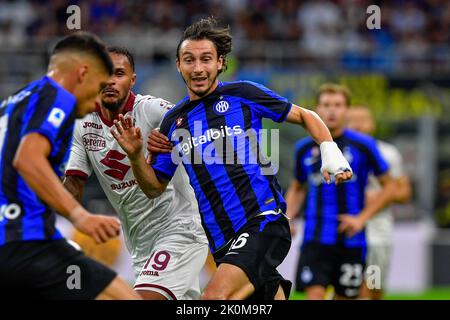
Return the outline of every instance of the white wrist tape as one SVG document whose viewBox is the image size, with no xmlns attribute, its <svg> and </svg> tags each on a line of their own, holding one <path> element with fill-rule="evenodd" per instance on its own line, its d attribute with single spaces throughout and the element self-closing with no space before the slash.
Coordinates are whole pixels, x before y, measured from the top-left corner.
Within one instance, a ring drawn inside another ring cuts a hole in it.
<svg viewBox="0 0 450 320">
<path fill-rule="evenodd" d="M 335 142 L 329 141 L 325 141 L 320 144 L 320 147 L 322 163 L 321 172 L 327 171 L 331 174 L 336 175 L 348 171 L 352 171 L 352 170 L 348 162 L 345 158 Z"/>
</svg>

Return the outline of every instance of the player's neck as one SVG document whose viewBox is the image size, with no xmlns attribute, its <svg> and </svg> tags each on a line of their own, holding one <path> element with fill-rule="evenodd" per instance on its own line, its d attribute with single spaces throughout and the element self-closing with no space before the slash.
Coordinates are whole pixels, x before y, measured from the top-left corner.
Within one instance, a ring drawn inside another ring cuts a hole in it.
<svg viewBox="0 0 450 320">
<path fill-rule="evenodd" d="M 59 69 L 58 68 L 54 69 L 49 69 L 46 75 L 65 89 L 70 93 L 74 93 L 76 85 L 72 78 L 68 76 Z"/>
<path fill-rule="evenodd" d="M 345 128 L 346 127 L 338 127 L 340 128 L 330 129 L 330 132 L 332 136 L 332 138 L 338 138 L 343 135 Z"/>
<path fill-rule="evenodd" d="M 122 104 L 118 109 L 113 111 L 102 106 L 101 107 L 100 109 L 103 117 L 107 120 L 111 122 L 115 119 L 117 119 L 119 115 L 124 113 L 124 110 L 127 103 L 130 98 L 130 93 L 131 95 L 130 91 L 127 96 L 124 100 Z"/>
</svg>

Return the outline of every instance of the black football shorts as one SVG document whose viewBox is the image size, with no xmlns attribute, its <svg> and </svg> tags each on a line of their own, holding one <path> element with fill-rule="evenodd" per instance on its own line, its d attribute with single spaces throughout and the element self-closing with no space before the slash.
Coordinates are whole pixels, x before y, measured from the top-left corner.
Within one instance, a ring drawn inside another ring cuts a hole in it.
<svg viewBox="0 0 450 320">
<path fill-rule="evenodd" d="M 273 300 L 277 292 L 280 285 L 281 285 L 287 299 L 289 296 L 292 284 L 281 276 L 276 269 L 283 261 L 289 252 L 291 242 L 291 238 L 289 224 L 287 219 L 282 213 L 276 214 L 261 215 L 251 218 L 239 231 L 228 246 L 224 247 L 214 254 L 214 257 L 217 265 L 224 263 L 235 265 L 244 271 L 255 288 L 254 294 L 248 299 L 261 300 Z"/>
<path fill-rule="evenodd" d="M 14 242 L 8 243 L 0 247 L 0 284 L 1 290 L 0 295 L 5 298 L 50 299 L 95 299 L 112 281 L 116 277 L 116 273 L 105 266 L 84 255 L 81 251 L 77 250 L 64 239 L 54 240 Z"/>
</svg>

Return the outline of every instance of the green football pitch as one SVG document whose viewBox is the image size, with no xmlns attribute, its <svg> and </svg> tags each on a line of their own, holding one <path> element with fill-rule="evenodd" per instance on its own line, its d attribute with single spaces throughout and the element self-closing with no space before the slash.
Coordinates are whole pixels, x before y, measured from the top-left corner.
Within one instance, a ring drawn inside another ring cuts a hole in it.
<svg viewBox="0 0 450 320">
<path fill-rule="evenodd" d="M 446 287 L 444 288 L 435 288 L 425 291 L 421 293 L 400 293 L 390 292 L 386 293 L 385 298 L 387 300 L 450 300 L 450 287 Z M 304 300 L 305 296 L 303 293 L 295 292 L 291 294 L 290 300 Z"/>
</svg>

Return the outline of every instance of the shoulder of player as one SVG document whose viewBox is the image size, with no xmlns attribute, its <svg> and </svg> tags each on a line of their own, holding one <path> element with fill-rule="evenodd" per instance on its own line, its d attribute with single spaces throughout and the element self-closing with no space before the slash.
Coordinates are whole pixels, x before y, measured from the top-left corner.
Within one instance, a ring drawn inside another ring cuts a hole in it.
<svg viewBox="0 0 450 320">
<path fill-rule="evenodd" d="M 89 113 L 82 118 L 78 119 L 75 120 L 74 125 L 74 130 L 79 132 L 81 133 L 84 131 L 88 130 L 93 127 L 96 128 L 96 127 L 101 128 L 103 125 L 102 121 L 101 121 L 99 115 L 98 117 L 97 111 L 93 111 L 95 112 Z"/>
<path fill-rule="evenodd" d="M 179 116 L 181 111 L 183 110 L 183 106 L 187 103 L 188 103 L 190 98 L 186 97 L 174 106 L 168 111 L 165 114 L 161 124 L 161 129 L 162 131 L 163 127 L 166 129 L 170 129 L 164 127 L 170 127 L 176 120 Z"/>
<path fill-rule="evenodd" d="M 345 129 L 344 134 L 344 139 L 350 143 L 351 143 L 365 146 L 370 148 L 377 147 L 377 141 L 372 137 L 368 135 L 349 129 Z"/>
<path fill-rule="evenodd" d="M 221 82 L 221 87 L 220 85 L 219 91 L 227 94 L 234 95 L 246 94 L 251 93 L 261 92 L 261 91 L 265 92 L 267 89 L 262 85 L 258 83 L 246 80 L 237 80 L 239 81 L 227 82 Z"/>
<path fill-rule="evenodd" d="M 376 141 L 379 148 L 381 152 L 398 153 L 400 153 L 399 152 L 398 148 L 394 145 L 388 142 L 382 140 L 378 140 L 378 138 Z"/>
<path fill-rule="evenodd" d="M 377 154 L 381 155 L 381 151 L 378 145 L 376 139 L 368 135 L 358 132 L 352 130 L 346 129 L 344 135 L 346 144 L 351 146 L 359 150 L 368 157 L 372 159 Z"/>
<path fill-rule="evenodd" d="M 137 94 L 135 98 L 134 107 L 137 108 L 158 108 L 163 109 L 167 111 L 171 109 L 172 109 L 173 105 L 172 103 L 164 99 L 150 95 L 145 95 Z"/>
<path fill-rule="evenodd" d="M 397 147 L 394 145 L 385 141 L 379 140 L 377 140 L 377 144 L 379 149 L 381 153 L 386 159 L 388 161 L 394 160 L 401 159 L 401 154 Z"/>
<path fill-rule="evenodd" d="M 309 136 L 306 137 L 301 139 L 297 141 L 294 148 L 296 157 L 297 156 L 301 156 L 302 155 L 312 148 L 317 145 L 315 141 Z"/>
</svg>

